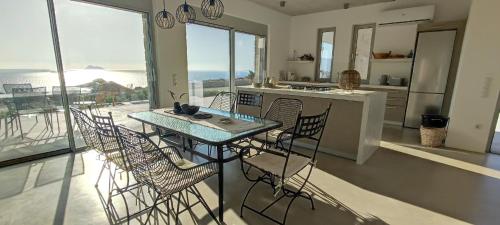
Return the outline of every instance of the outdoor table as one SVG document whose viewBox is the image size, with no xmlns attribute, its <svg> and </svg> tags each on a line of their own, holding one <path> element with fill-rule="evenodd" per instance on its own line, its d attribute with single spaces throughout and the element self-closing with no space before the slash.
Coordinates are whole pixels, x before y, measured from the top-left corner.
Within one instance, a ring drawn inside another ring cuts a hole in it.
<svg viewBox="0 0 500 225">
<path fill-rule="evenodd" d="M 182 116 L 171 113 L 171 109 L 161 109 L 132 113 L 127 116 L 131 118 L 147 124 L 162 128 L 183 137 L 216 147 L 217 151 L 217 158 L 212 158 L 211 156 L 203 155 L 205 159 L 217 162 L 218 166 L 218 185 L 219 221 L 223 223 L 223 215 L 224 209 L 223 202 L 224 198 L 223 191 L 224 191 L 223 182 L 224 177 L 223 164 L 239 158 L 236 155 L 226 158 L 223 155 L 223 147 L 243 139 L 278 128 L 283 125 L 279 122 L 273 121 L 247 115 L 229 112 L 206 108 L 201 108 L 200 112 L 212 114 L 216 118 L 227 117 L 232 119 L 237 127 L 233 129 L 228 125 L 222 125 L 210 122 L 209 120 L 195 119 L 190 116 Z M 201 157 L 202 153 L 198 152 L 193 149 L 185 149 Z"/>
</svg>

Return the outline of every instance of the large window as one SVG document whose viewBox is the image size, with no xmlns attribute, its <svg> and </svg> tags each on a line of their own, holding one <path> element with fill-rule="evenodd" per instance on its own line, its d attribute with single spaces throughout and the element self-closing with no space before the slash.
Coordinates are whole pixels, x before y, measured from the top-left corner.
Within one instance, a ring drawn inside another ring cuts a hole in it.
<svg viewBox="0 0 500 225">
<path fill-rule="evenodd" d="M 70 98 L 70 104 L 85 108 L 89 105 L 96 107 L 102 112 L 112 112 L 115 123 L 124 124 L 130 127 L 141 128 L 141 123 L 127 118 L 127 114 L 134 111 L 144 111 L 149 109 L 149 93 L 145 49 L 144 14 L 69 0 L 54 0 L 55 6 L 60 43 L 61 47 L 65 78 L 69 97 L 74 95 L 71 90 L 79 90 L 80 99 Z M 77 132 L 75 136 L 77 147 L 85 145 Z"/>
<path fill-rule="evenodd" d="M 326 28 L 324 29 L 319 29 L 318 36 L 318 53 L 317 58 L 316 81 L 322 81 L 327 82 L 331 81 L 331 79 L 333 72 L 333 65 L 335 42 L 335 28 Z"/>
<path fill-rule="evenodd" d="M 147 36 L 147 15 L 141 13 L 68 0 L 1 0 L 0 5 L 0 28 L 3 32 L 0 37 L 0 125 L 0 165 L 46 156 L 55 152 L 68 152 L 74 140 L 75 147 L 84 146 L 83 141 L 75 124 L 65 119 L 72 117 L 66 109 L 69 105 L 86 111 L 90 105 L 102 113 L 111 111 L 116 122 L 141 129 L 141 124 L 125 118 L 130 112 L 148 109 L 150 93 L 148 79 L 152 73 L 147 68 L 147 49 L 145 44 L 149 44 Z M 56 54 L 57 50 L 54 46 L 60 46 L 61 55 Z M 58 65 L 62 66 L 65 71 L 58 71 Z M 66 97 L 68 105 L 62 100 Z"/>
<path fill-rule="evenodd" d="M 186 29 L 187 51 L 188 67 L 189 103 L 201 106 L 209 106 L 216 94 L 222 91 L 235 91 L 233 87 L 240 86 L 250 85 L 255 82 L 262 82 L 265 76 L 266 52 L 266 38 L 261 36 L 237 31 L 196 24 L 187 24 Z M 234 70 L 231 69 L 231 62 L 234 61 Z M 231 44 L 234 51 L 234 55 L 231 54 Z M 231 40 L 233 36 L 234 41 Z"/>
<path fill-rule="evenodd" d="M 194 105 L 207 106 L 211 103 L 214 97 L 218 92 L 225 91 L 230 91 L 230 31 L 228 30 L 194 24 L 187 24 L 186 29 L 188 68 L 189 102 Z"/>
<path fill-rule="evenodd" d="M 250 85 L 253 83 L 258 83 L 262 82 L 265 75 L 265 49 L 266 39 L 257 35 L 250 34 L 239 32 L 235 32 L 235 86 L 241 86 Z"/>
<path fill-rule="evenodd" d="M 60 85 L 58 77 L 50 26 L 47 2 L 38 0 L 1 0 L 0 5 L 0 27 L 2 31 L 0 37 L 0 135 L 0 162 L 69 148 L 68 138 L 65 123 L 61 121 L 56 122 L 56 116 L 63 119 L 55 103 L 60 98 L 51 96 L 52 87 Z"/>
<path fill-rule="evenodd" d="M 375 24 L 370 24 L 366 25 L 355 25 L 353 31 L 353 42 L 351 55 L 350 68 L 357 70 L 360 74 L 362 80 L 368 80 L 370 71 L 370 60 L 373 49 L 374 36 L 375 32 Z"/>
</svg>

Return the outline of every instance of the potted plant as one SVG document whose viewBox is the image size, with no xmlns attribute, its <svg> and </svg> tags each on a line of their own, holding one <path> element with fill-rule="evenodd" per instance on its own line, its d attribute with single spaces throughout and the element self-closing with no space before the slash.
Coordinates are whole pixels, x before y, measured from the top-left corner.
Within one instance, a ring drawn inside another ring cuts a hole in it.
<svg viewBox="0 0 500 225">
<path fill-rule="evenodd" d="M 181 100 L 183 96 L 187 94 L 188 93 L 183 93 L 178 96 L 178 98 L 177 98 L 175 93 L 173 91 L 169 90 L 171 97 L 174 102 L 174 113 L 181 113 L 183 112 L 179 100 Z"/>
</svg>

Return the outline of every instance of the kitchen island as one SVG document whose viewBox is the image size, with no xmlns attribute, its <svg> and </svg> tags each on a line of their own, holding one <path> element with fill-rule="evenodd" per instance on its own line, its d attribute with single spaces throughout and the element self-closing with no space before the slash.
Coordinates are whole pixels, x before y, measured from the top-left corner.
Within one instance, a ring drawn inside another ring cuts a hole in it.
<svg viewBox="0 0 500 225">
<path fill-rule="evenodd" d="M 263 101 L 262 114 L 264 115 L 272 102 L 277 98 L 283 97 L 299 99 L 304 103 L 303 115 L 312 115 L 321 113 L 327 108 L 329 103 L 333 105 L 330 113 L 320 146 L 319 151 L 354 160 L 359 164 L 363 164 L 378 148 L 381 140 L 387 94 L 383 92 L 359 90 L 351 91 L 345 91 L 340 89 L 336 89 L 325 91 L 303 90 L 297 90 L 279 86 L 275 88 L 255 88 L 251 86 L 236 87 L 239 92 L 254 93 L 258 93 L 263 94 Z M 240 107 L 238 112 L 254 115 L 258 115 L 257 110 L 246 107 Z M 305 141 L 298 141 L 297 144 L 303 147 L 311 148 L 314 146 Z"/>
</svg>

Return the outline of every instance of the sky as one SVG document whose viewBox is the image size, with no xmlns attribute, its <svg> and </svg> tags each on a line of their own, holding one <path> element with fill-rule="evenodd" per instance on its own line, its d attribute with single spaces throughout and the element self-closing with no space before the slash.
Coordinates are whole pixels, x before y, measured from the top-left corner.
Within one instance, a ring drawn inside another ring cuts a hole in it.
<svg viewBox="0 0 500 225">
<path fill-rule="evenodd" d="M 112 69 L 145 69 L 144 39 L 142 14 L 83 3 L 66 0 L 54 0 L 63 60 L 65 69 L 81 69 L 89 65 L 94 65 Z M 11 68 L 56 69 L 47 6 L 45 0 L 0 0 L 0 29 L 4 31 L 0 37 L 0 68 Z"/>
<path fill-rule="evenodd" d="M 90 65 L 99 66 L 109 69 L 124 69 L 145 70 L 145 58 L 143 26 L 142 14 L 67 0 L 54 0 L 63 61 L 65 69 L 82 69 Z M 0 0 L 0 29 L 4 31 L 0 36 L 0 69 L 56 69 L 46 1 L 42 0 Z M 188 69 L 193 70 L 213 70 L 222 71 L 229 70 L 229 35 L 228 31 L 194 25 L 188 25 Z M 236 71 L 254 70 L 254 36 L 241 34 L 236 37 Z"/>
</svg>

